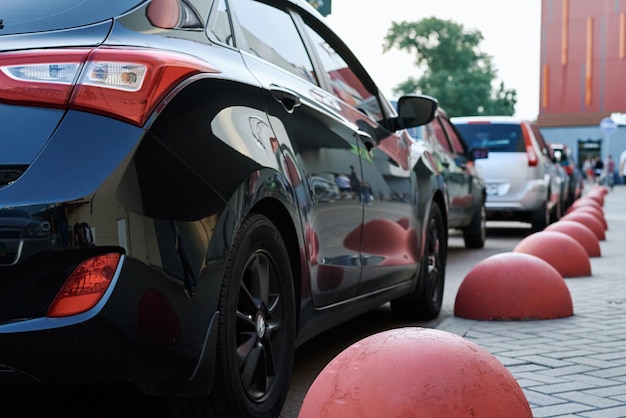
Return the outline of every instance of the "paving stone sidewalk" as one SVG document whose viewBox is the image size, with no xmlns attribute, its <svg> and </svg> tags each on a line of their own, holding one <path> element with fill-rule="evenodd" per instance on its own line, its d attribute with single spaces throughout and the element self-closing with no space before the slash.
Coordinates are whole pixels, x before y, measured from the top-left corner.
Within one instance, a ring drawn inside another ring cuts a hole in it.
<svg viewBox="0 0 626 418">
<path fill-rule="evenodd" d="M 616 186 L 605 198 L 603 209 L 608 225 L 606 239 L 600 242 L 602 256 L 591 258 L 592 276 L 565 279 L 573 301 L 574 315 L 568 318 L 533 321 L 480 321 L 451 317 L 443 321 L 438 328 L 462 336 L 484 348 L 496 357 L 514 376 L 522 388 L 530 404 L 534 417 L 599 417 L 603 418 L 626 417 L 626 186 Z"/>
</svg>

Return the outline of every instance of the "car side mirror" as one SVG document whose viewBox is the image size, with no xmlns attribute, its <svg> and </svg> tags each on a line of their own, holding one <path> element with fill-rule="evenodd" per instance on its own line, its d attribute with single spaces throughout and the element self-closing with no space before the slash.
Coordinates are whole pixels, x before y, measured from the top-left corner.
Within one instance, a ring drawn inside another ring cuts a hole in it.
<svg viewBox="0 0 626 418">
<path fill-rule="evenodd" d="M 489 152 L 488 148 L 472 148 L 470 152 L 472 160 L 489 158 L 488 157 Z"/>
<path fill-rule="evenodd" d="M 437 100 L 429 96 L 423 95 L 406 95 L 398 98 L 397 106 L 398 118 L 394 121 L 394 125 L 399 129 L 403 129 L 425 125 L 433 120 L 438 106 Z"/>
</svg>

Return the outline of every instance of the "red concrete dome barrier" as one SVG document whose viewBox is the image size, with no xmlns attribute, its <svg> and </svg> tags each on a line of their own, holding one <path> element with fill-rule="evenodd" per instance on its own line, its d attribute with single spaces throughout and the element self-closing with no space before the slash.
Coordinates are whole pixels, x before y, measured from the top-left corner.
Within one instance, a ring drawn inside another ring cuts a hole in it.
<svg viewBox="0 0 626 418">
<path fill-rule="evenodd" d="M 603 210 L 595 206 L 591 205 L 587 205 L 583 206 L 580 206 L 572 211 L 579 212 L 589 213 L 595 216 L 603 225 L 606 231 L 607 229 L 608 231 L 608 223 L 605 218 Z"/>
<path fill-rule="evenodd" d="M 591 266 L 588 254 L 583 246 L 570 236 L 561 232 L 549 231 L 544 230 L 530 235 L 520 241 L 514 249 L 513 252 L 530 254 L 540 258 L 552 265 L 563 277 L 578 277 L 591 275 Z"/>
<path fill-rule="evenodd" d="M 596 185 L 592 188 L 592 192 L 596 192 L 605 195 L 609 193 L 609 190 L 604 186 L 600 185 Z"/>
<path fill-rule="evenodd" d="M 599 189 L 593 189 L 593 190 L 587 193 L 584 197 L 588 199 L 592 199 L 595 200 L 602 206 L 604 205 L 605 197 L 604 193 L 600 192 Z"/>
<path fill-rule="evenodd" d="M 546 227 L 543 231 L 553 231 L 565 233 L 573 238 L 583 246 L 589 257 L 601 257 L 601 249 L 599 241 L 594 232 L 588 227 L 582 223 L 565 219 L 561 219 L 561 220 Z"/>
<path fill-rule="evenodd" d="M 601 221 L 596 218 L 593 214 L 580 211 L 574 211 L 570 213 L 563 216 L 560 220 L 567 220 L 576 221 L 582 223 L 586 226 L 590 228 L 596 235 L 600 241 L 606 240 L 605 227 Z"/>
<path fill-rule="evenodd" d="M 508 252 L 494 255 L 483 260 L 470 270 L 461 283 L 457 293 L 454 308 L 454 315 L 463 318 L 483 320 L 523 320 L 563 318 L 573 315 L 573 306 L 569 290 L 561 274 L 552 266 L 541 258 L 529 254 Z"/>
<path fill-rule="evenodd" d="M 570 211 L 581 206 L 585 206 L 589 205 L 594 206 L 601 210 L 602 210 L 603 206 L 603 205 L 598 202 L 597 200 L 586 197 L 582 197 L 573 202 L 569 209 L 567 210 Z"/>
<path fill-rule="evenodd" d="M 522 389 L 511 373 L 496 358 L 483 348 L 472 342 L 459 336 L 442 330 L 409 327 L 384 331 L 365 338 L 348 347 L 331 361 L 316 378 L 306 394 L 298 418 L 318 418 L 322 417 L 353 418 L 415 417 L 532 418 L 532 412 Z"/>
</svg>

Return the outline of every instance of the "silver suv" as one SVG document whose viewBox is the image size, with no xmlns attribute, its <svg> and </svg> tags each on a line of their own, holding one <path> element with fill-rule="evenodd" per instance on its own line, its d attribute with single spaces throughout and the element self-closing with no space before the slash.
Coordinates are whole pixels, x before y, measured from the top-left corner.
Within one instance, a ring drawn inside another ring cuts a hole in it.
<svg viewBox="0 0 626 418">
<path fill-rule="evenodd" d="M 558 173 L 553 154 L 537 126 L 529 121 L 507 116 L 473 116 L 452 118 L 452 121 L 465 138 L 471 148 L 489 148 L 489 158 L 476 161 L 476 166 L 487 185 L 487 218 L 491 220 L 511 220 L 531 223 L 534 230 L 540 230 L 550 223 L 560 218 L 562 209 L 560 203 L 561 179 Z"/>
</svg>

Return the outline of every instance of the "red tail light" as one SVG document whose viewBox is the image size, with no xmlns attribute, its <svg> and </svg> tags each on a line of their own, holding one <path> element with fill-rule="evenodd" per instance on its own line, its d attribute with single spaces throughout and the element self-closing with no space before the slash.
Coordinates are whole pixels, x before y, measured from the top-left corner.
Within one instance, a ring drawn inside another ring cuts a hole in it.
<svg viewBox="0 0 626 418">
<path fill-rule="evenodd" d="M 530 167 L 537 166 L 539 160 L 533 145 L 531 137 L 530 128 L 524 123 L 522 123 L 521 126 L 522 131 L 522 135 L 524 139 L 527 157 L 528 159 L 528 164 Z"/>
<path fill-rule="evenodd" d="M 0 57 L 0 102 L 17 104 L 81 110 L 106 115 L 142 126 L 152 112 L 167 93 L 185 78 L 198 73 L 218 71 L 201 60 L 185 55 L 172 52 L 137 49 L 96 48 L 90 49 L 43 50 L 3 53 Z"/>
<path fill-rule="evenodd" d="M 12 53 L 4 53 L 0 55 L 0 102 L 19 104 L 35 104 L 43 106 L 61 108 L 66 107 L 75 82 L 89 51 L 85 50 L 60 50 L 56 51 L 40 51 Z"/>
<path fill-rule="evenodd" d="M 74 315 L 85 312 L 95 306 L 100 300 L 110 285 L 120 260 L 121 256 L 119 253 L 108 253 L 91 258 L 83 262 L 74 270 L 61 289 L 48 309 L 46 317 L 62 317 Z"/>
</svg>

